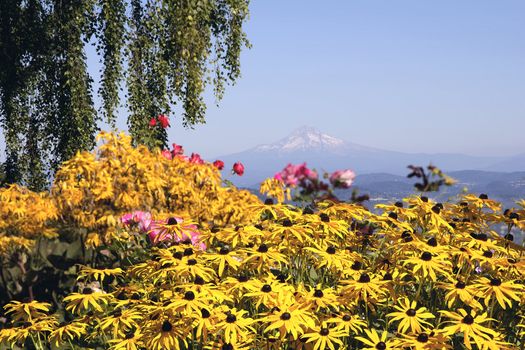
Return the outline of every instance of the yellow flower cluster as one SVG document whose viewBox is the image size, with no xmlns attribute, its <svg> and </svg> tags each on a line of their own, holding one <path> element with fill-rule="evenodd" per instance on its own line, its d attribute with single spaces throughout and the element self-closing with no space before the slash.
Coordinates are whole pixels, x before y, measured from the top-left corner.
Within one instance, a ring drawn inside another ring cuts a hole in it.
<svg viewBox="0 0 525 350">
<path fill-rule="evenodd" d="M 249 219 L 243 207 L 259 202 L 257 197 L 246 191 L 221 186 L 220 172 L 210 164 L 194 164 L 180 157 L 166 158 L 159 152 L 150 152 L 145 146 L 133 147 L 130 136 L 124 134 L 102 133 L 96 139 L 102 143 L 95 153 L 82 152 L 63 164 L 57 172 L 52 189 L 52 195 L 64 220 L 70 220 L 88 231 L 88 240 L 94 246 L 109 242 L 118 235 L 117 227 L 120 216 L 133 210 L 143 210 L 159 215 L 175 212 L 184 217 L 190 217 L 197 222 L 212 222 L 217 225 L 242 223 Z"/>
<path fill-rule="evenodd" d="M 7 257 L 17 250 L 30 251 L 38 237 L 53 238 L 57 236 L 56 230 L 51 225 L 58 215 L 57 209 L 49 195 L 45 193 L 35 193 L 23 187 L 16 185 L 12 185 L 6 188 L 0 188 L 0 256 Z"/>
<path fill-rule="evenodd" d="M 392 205 L 378 205 L 379 214 L 355 204 L 323 202 L 316 211 L 282 204 L 256 204 L 243 208 L 252 221 L 241 224 L 203 225 L 199 227 L 200 243 L 164 241 L 161 247 L 147 248 L 146 257 L 124 268 L 86 268 L 80 272 L 80 278 L 87 284 L 64 299 L 65 309 L 74 315 L 73 321 L 58 325 L 54 315 L 41 316 L 35 304 L 10 304 L 6 308 L 13 317 L 13 328 L 0 330 L 0 340 L 10 345 L 26 340 L 28 334 L 58 346 L 78 343 L 105 346 L 115 350 L 212 349 L 517 349 L 524 344 L 522 330 L 525 325 L 525 258 L 522 247 L 514 243 L 514 235 L 521 234 L 525 215 L 524 208 L 501 212 L 500 205 L 484 196 L 465 195 L 456 203 L 437 203 L 425 197 L 414 196 Z M 494 229 L 500 226 L 506 227 L 505 237 L 500 237 Z"/>
</svg>

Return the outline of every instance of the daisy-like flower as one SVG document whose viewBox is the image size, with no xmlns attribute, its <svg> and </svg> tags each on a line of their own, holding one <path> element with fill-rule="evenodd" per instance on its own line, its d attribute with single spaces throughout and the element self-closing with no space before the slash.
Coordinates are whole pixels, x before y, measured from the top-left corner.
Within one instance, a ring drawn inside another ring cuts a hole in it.
<svg viewBox="0 0 525 350">
<path fill-rule="evenodd" d="M 425 320 L 435 318 L 435 316 L 424 307 L 417 308 L 417 302 L 415 301 L 410 302 L 408 298 L 403 298 L 399 300 L 399 306 L 393 306 L 398 311 L 387 314 L 388 317 L 393 317 L 389 323 L 396 321 L 400 321 L 398 327 L 398 332 L 405 333 L 409 330 L 414 333 L 418 333 L 423 331 L 431 324 Z"/>
<path fill-rule="evenodd" d="M 108 343 L 111 344 L 110 350 L 139 350 L 144 348 L 144 344 L 142 341 L 143 335 L 139 329 L 133 329 L 126 333 L 124 339 L 114 339 L 108 340 Z"/>
<path fill-rule="evenodd" d="M 233 343 L 231 344 L 241 343 L 247 341 L 250 337 L 251 332 L 255 332 L 255 330 L 252 326 L 254 320 L 245 316 L 249 313 L 245 310 L 238 310 L 235 308 L 224 310 L 216 326 L 217 333 L 221 335 L 226 343 Z"/>
<path fill-rule="evenodd" d="M 403 261 L 403 266 L 412 265 L 412 272 L 415 274 L 419 274 L 425 277 L 429 276 L 433 282 L 437 280 L 437 273 L 445 276 L 449 276 L 452 269 L 452 265 L 445 254 L 435 255 L 428 251 L 424 251 L 418 256 L 414 256 L 407 259 Z"/>
<path fill-rule="evenodd" d="M 104 332 L 110 331 L 113 338 L 123 337 L 129 330 L 138 328 L 138 322 L 142 320 L 143 316 L 138 310 L 132 309 L 117 309 L 112 312 L 112 314 L 102 319 L 98 325 L 98 329 Z"/>
<path fill-rule="evenodd" d="M 35 319 L 46 317 L 46 312 L 49 312 L 50 304 L 43 302 L 33 301 L 26 303 L 22 303 L 18 301 L 12 301 L 3 307 L 6 310 L 6 314 L 10 314 L 14 322 L 31 322 Z"/>
<path fill-rule="evenodd" d="M 307 333 L 303 337 L 307 339 L 305 343 L 313 343 L 314 345 L 312 350 L 323 350 L 327 349 L 334 350 L 339 347 L 344 345 L 341 339 L 346 336 L 345 332 L 340 329 L 336 328 L 329 328 L 324 325 L 321 327 L 314 328 L 315 332 Z"/>
<path fill-rule="evenodd" d="M 458 313 L 447 311 L 440 311 L 440 313 L 453 320 L 449 321 L 451 325 L 447 326 L 442 329 L 444 335 L 450 336 L 459 333 L 463 334 L 464 345 L 469 349 L 472 349 L 472 340 L 478 348 L 482 348 L 492 341 L 492 339 L 499 336 L 498 332 L 482 325 L 484 323 L 491 320 L 488 316 L 486 312 L 480 315 L 476 315 L 476 311 L 472 311 L 469 313 L 463 309 L 459 309 Z"/>
<path fill-rule="evenodd" d="M 375 302 L 386 292 L 382 289 L 382 285 L 384 282 L 375 277 L 371 278 L 369 274 L 363 273 L 357 278 L 341 281 L 344 286 L 342 290 L 342 293 L 346 299 L 355 299 L 362 300 L 365 302 Z"/>
<path fill-rule="evenodd" d="M 168 318 L 154 323 L 152 327 L 147 330 L 148 336 L 144 338 L 148 349 L 155 350 L 162 350 L 169 349 L 180 350 L 180 346 L 182 342 L 187 347 L 186 335 L 191 331 L 188 326 L 180 322 L 170 321 Z"/>
<path fill-rule="evenodd" d="M 67 303 L 66 308 L 69 312 L 76 313 L 86 312 L 92 309 L 98 312 L 103 312 L 103 306 L 107 305 L 113 298 L 113 295 L 102 292 L 94 292 L 92 288 L 87 287 L 82 290 L 82 293 L 73 293 L 65 297 L 63 301 Z"/>
<path fill-rule="evenodd" d="M 366 345 L 360 349 L 366 350 L 379 350 L 396 349 L 396 344 L 391 340 L 387 340 L 388 334 L 387 330 L 382 332 L 381 337 L 375 329 L 365 329 L 365 331 L 367 338 L 360 336 L 354 337 Z"/>
<path fill-rule="evenodd" d="M 288 264 L 288 260 L 286 256 L 280 252 L 278 248 L 273 246 L 263 243 L 253 249 L 245 249 L 241 251 L 246 254 L 247 257 L 243 260 L 243 266 L 250 270 L 255 269 L 260 273 L 264 270 L 267 271 L 271 268 L 281 269 L 281 266 Z"/>
<path fill-rule="evenodd" d="M 258 309 L 261 304 L 269 308 L 276 306 L 279 293 L 283 288 L 279 281 L 269 276 L 264 279 L 254 279 L 250 280 L 248 287 L 251 291 L 245 294 L 244 297 L 254 298 L 256 301 L 255 307 Z"/>
<path fill-rule="evenodd" d="M 503 281 L 499 278 L 495 277 L 490 279 L 485 277 L 480 277 L 473 286 L 480 291 L 480 295 L 484 298 L 485 305 L 488 306 L 491 299 L 495 298 L 500 306 L 505 310 L 507 306 L 512 308 L 512 299 L 519 302 L 523 291 L 523 286 L 515 283 L 512 280 L 508 281 Z"/>
<path fill-rule="evenodd" d="M 367 323 L 361 319 L 358 315 L 353 315 L 345 313 L 337 317 L 333 317 L 326 320 L 326 323 L 331 324 L 335 324 L 336 328 L 340 329 L 345 332 L 346 335 L 350 335 L 350 333 L 358 334 L 362 333 L 363 327 L 366 327 Z"/>
<path fill-rule="evenodd" d="M 83 322 L 73 322 L 61 324 L 49 334 L 49 341 L 56 347 L 60 347 L 60 346 L 76 339 L 78 339 L 86 334 L 88 325 Z"/>
<path fill-rule="evenodd" d="M 398 344 L 404 348 L 409 348 L 415 350 L 440 350 L 451 349 L 452 347 L 449 342 L 448 338 L 439 332 L 432 331 L 430 332 L 423 332 L 412 334 L 403 334 Z"/>
<path fill-rule="evenodd" d="M 477 301 L 476 297 L 479 296 L 479 290 L 473 285 L 467 285 L 462 281 L 455 281 L 451 279 L 448 283 L 439 283 L 438 287 L 446 291 L 445 300 L 447 303 L 447 305 L 450 309 L 458 299 L 470 307 L 478 309 L 482 309 L 482 305 Z"/>
<path fill-rule="evenodd" d="M 268 315 L 261 319 L 261 321 L 268 325 L 264 330 L 264 332 L 270 332 L 275 329 L 279 330 L 280 337 L 283 338 L 289 334 L 296 340 L 307 330 L 315 327 L 314 315 L 306 308 L 296 303 L 290 302 L 279 306 L 279 311 L 270 312 Z"/>
<path fill-rule="evenodd" d="M 222 276 L 226 267 L 230 268 L 234 270 L 237 270 L 241 264 L 242 259 L 240 257 L 236 252 L 232 252 L 228 247 L 221 247 L 217 253 L 209 253 L 203 256 L 207 260 L 211 262 L 217 266 L 217 271 L 219 276 Z"/>
</svg>

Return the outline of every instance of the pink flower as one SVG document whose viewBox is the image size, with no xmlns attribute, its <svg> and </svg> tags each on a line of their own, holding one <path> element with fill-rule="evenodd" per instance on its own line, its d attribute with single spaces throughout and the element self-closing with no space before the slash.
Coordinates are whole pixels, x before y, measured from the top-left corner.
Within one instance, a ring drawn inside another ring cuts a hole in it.
<svg viewBox="0 0 525 350">
<path fill-rule="evenodd" d="M 290 187 L 295 187 L 300 183 L 305 186 L 305 180 L 309 180 L 313 181 L 317 180 L 318 176 L 316 172 L 308 168 L 305 163 L 297 165 L 288 164 L 282 171 L 275 174 L 274 178 L 284 182 L 284 184 Z"/>
<path fill-rule="evenodd" d="M 238 175 L 241 176 L 244 174 L 244 165 L 242 163 L 238 162 L 234 163 L 232 170 L 233 173 Z"/>
<path fill-rule="evenodd" d="M 172 153 L 174 157 L 178 155 L 183 155 L 184 153 L 183 146 L 175 143 L 172 144 L 173 151 L 172 149 Z"/>
<path fill-rule="evenodd" d="M 190 163 L 199 164 L 204 164 L 204 160 L 200 157 L 200 155 L 196 153 L 192 153 L 190 159 L 189 157 L 189 161 Z"/>
<path fill-rule="evenodd" d="M 331 174 L 329 180 L 332 185 L 337 188 L 349 188 L 352 184 L 354 180 L 356 175 L 355 174 L 352 170 L 348 169 L 344 170 L 338 170 Z"/>
<path fill-rule="evenodd" d="M 217 160 L 213 162 L 213 164 L 218 170 L 222 170 L 224 167 L 224 162 L 220 160 Z"/>
<path fill-rule="evenodd" d="M 142 232 L 147 232 L 150 228 L 152 221 L 150 212 L 136 211 L 132 211 L 134 212 L 125 214 L 121 217 L 121 221 L 124 226 L 128 226 L 137 225 L 138 229 Z"/>
<path fill-rule="evenodd" d="M 159 122 L 164 129 L 170 126 L 168 117 L 166 115 L 162 114 L 160 114 L 157 118 Z"/>
<path fill-rule="evenodd" d="M 168 224 L 170 220 L 175 220 L 177 225 L 183 224 L 184 220 L 180 217 L 173 217 L 166 220 L 154 222 L 151 226 L 151 228 L 148 233 L 150 240 L 153 244 L 158 244 L 159 242 L 170 241 L 174 242 L 181 243 L 187 240 L 191 241 L 192 245 L 199 247 L 204 250 L 206 249 L 206 245 L 200 241 L 200 232 L 197 231 L 197 226 L 192 224 L 188 225 L 182 225 L 180 232 L 181 236 L 169 232 L 165 229 L 164 225 Z"/>
<path fill-rule="evenodd" d="M 162 150 L 161 155 L 170 160 L 172 159 L 172 153 L 168 150 Z"/>
<path fill-rule="evenodd" d="M 151 118 L 149 122 L 149 125 L 152 127 L 156 126 L 157 122 L 158 121 L 154 118 Z"/>
</svg>

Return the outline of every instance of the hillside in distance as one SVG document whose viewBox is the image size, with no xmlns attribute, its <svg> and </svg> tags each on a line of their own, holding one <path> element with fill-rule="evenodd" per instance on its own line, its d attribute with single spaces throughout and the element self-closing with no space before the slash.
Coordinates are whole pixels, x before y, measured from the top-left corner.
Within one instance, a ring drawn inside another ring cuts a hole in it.
<svg viewBox="0 0 525 350">
<path fill-rule="evenodd" d="M 482 157 L 459 154 L 445 153 L 430 154 L 420 153 L 407 153 L 385 150 L 352 143 L 326 134 L 312 127 L 303 127 L 294 131 L 286 137 L 275 142 L 254 147 L 245 151 L 219 157 L 229 164 L 240 160 L 245 165 L 246 171 L 244 177 L 231 177 L 227 174 L 224 175 L 240 187 L 254 187 L 264 179 L 272 176 L 289 163 L 293 164 L 306 162 L 309 167 L 317 169 L 320 173 L 324 171 L 331 172 L 335 170 L 349 168 L 360 174 L 381 173 L 391 175 L 403 176 L 408 173 L 407 166 L 411 164 L 425 166 L 432 163 L 446 172 L 473 170 L 483 171 L 490 170 L 498 172 L 514 172 L 525 171 L 525 153 L 514 157 Z M 390 185 L 398 186 L 398 183 Z"/>
</svg>

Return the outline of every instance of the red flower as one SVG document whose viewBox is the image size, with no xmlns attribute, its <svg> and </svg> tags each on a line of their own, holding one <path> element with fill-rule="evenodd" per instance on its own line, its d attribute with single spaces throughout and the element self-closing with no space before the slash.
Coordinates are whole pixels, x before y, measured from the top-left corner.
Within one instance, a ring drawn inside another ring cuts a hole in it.
<svg viewBox="0 0 525 350">
<path fill-rule="evenodd" d="M 170 151 L 168 150 L 162 150 L 161 155 L 170 160 L 172 159 L 172 155 Z"/>
<path fill-rule="evenodd" d="M 162 128 L 166 128 L 170 126 L 168 117 L 166 115 L 160 114 L 157 118 L 162 127 Z"/>
<path fill-rule="evenodd" d="M 238 162 L 237 162 L 233 165 L 232 172 L 232 173 L 236 174 L 240 176 L 242 176 L 244 172 L 244 165 L 242 163 Z"/>
<path fill-rule="evenodd" d="M 218 170 L 222 170 L 224 167 L 224 162 L 220 160 L 217 160 L 213 162 L 213 164 Z"/>
<path fill-rule="evenodd" d="M 199 164 L 203 164 L 204 162 L 200 156 L 200 155 L 196 153 L 192 153 L 190 159 L 189 157 L 189 162 L 192 163 Z"/>
<path fill-rule="evenodd" d="M 155 118 L 151 118 L 150 122 L 149 120 L 149 125 L 152 127 L 156 126 L 157 122 L 157 120 Z"/>
<path fill-rule="evenodd" d="M 175 143 L 172 144 L 173 151 L 172 149 L 172 153 L 174 157 L 178 155 L 183 155 L 184 152 L 183 147 L 182 145 L 178 145 Z"/>
</svg>

